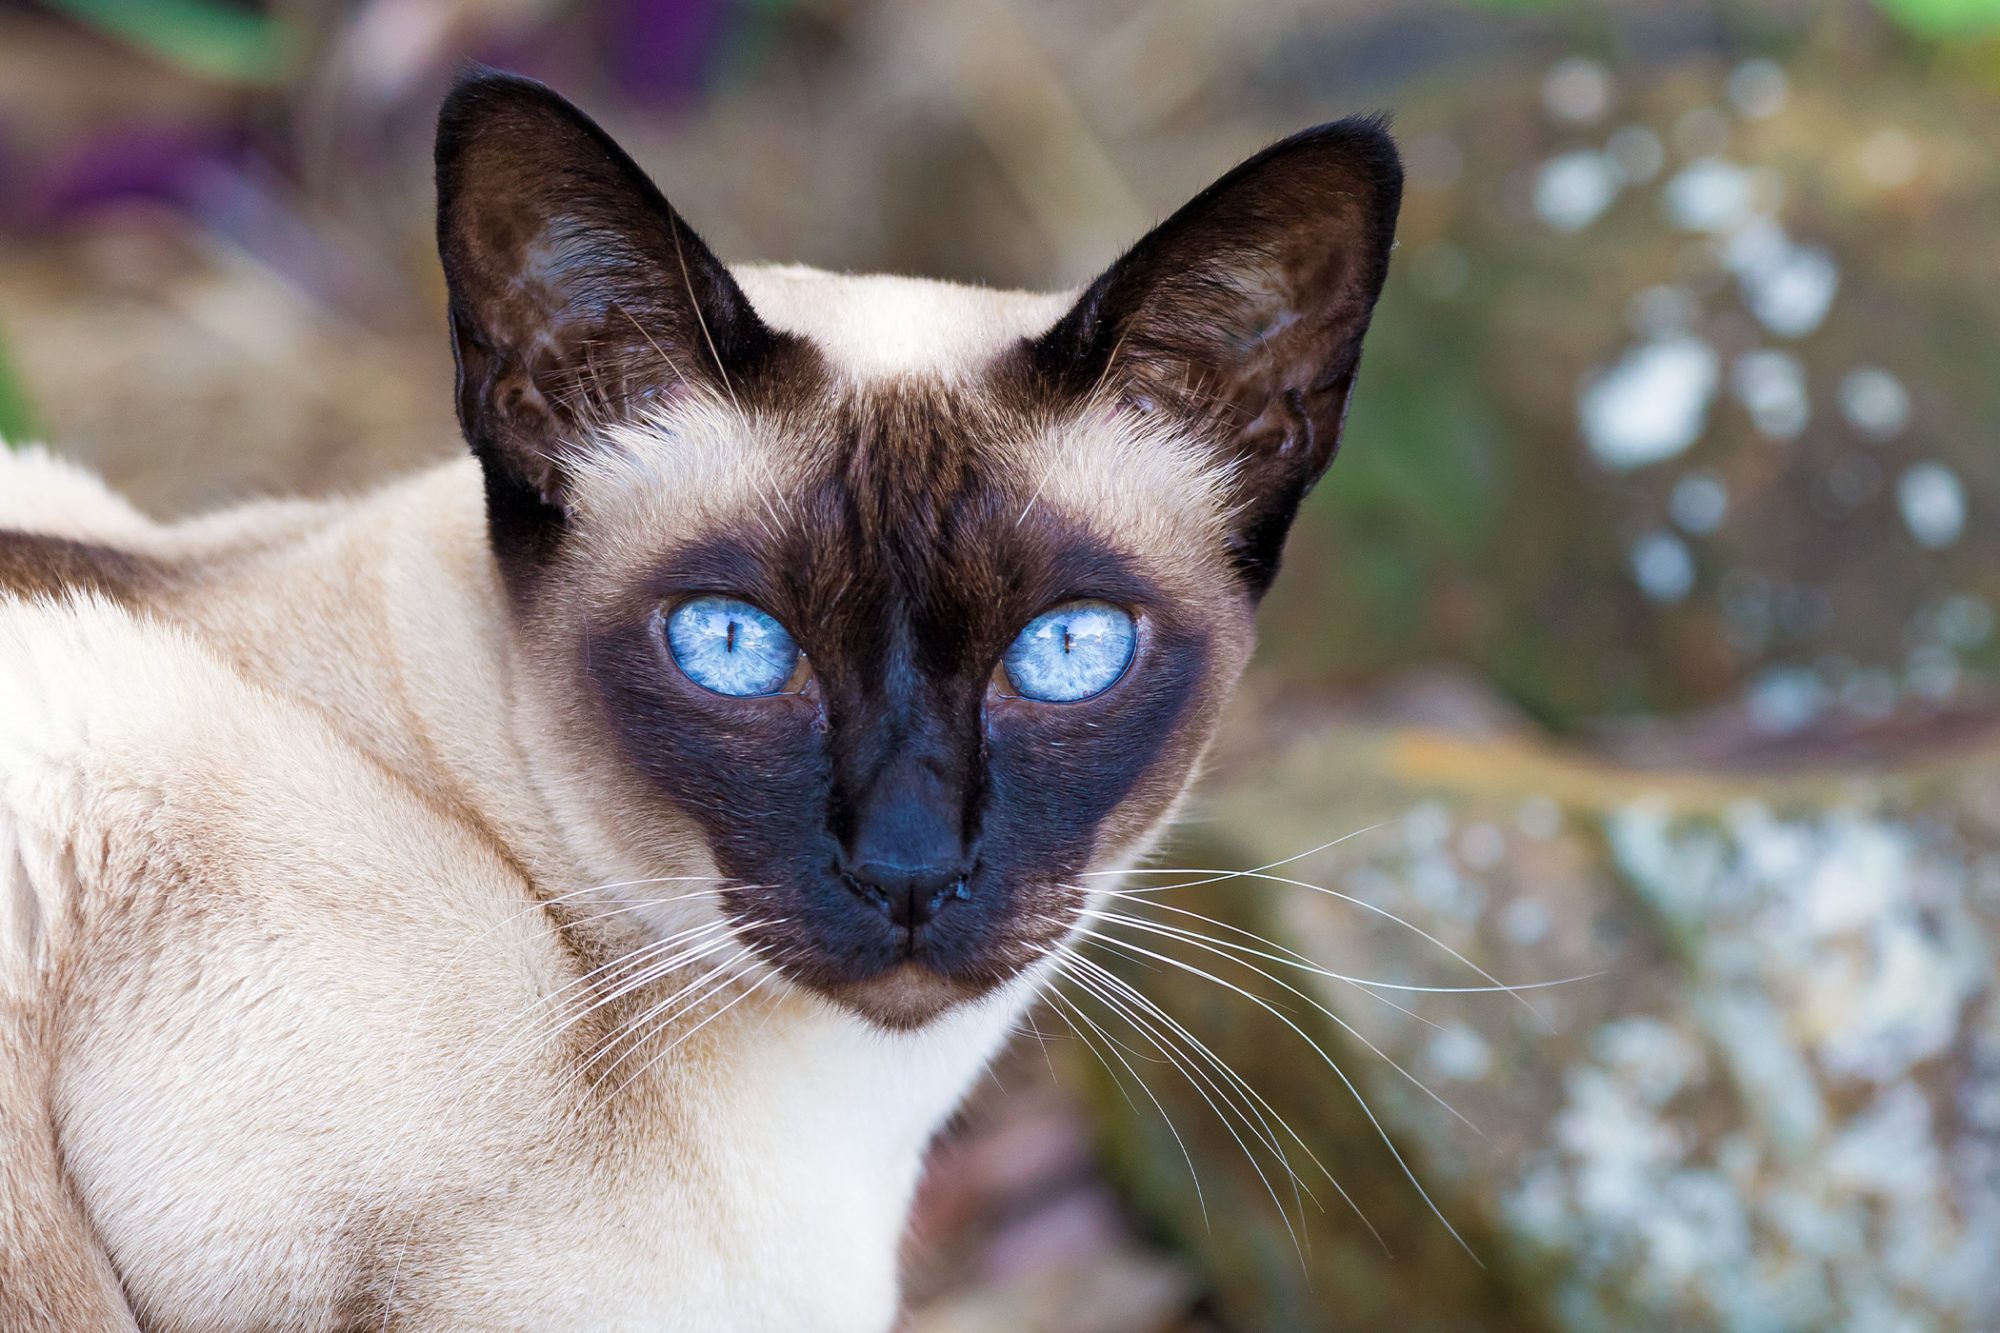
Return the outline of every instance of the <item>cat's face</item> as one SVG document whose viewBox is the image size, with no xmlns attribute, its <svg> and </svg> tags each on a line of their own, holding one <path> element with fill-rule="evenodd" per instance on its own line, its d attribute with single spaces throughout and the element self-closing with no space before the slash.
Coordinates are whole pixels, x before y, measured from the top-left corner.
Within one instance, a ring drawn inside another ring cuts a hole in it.
<svg viewBox="0 0 2000 1333">
<path fill-rule="evenodd" d="M 1351 123 L 1301 136 L 1245 165 L 1148 237 L 1078 298 L 1028 297 L 915 282 L 724 268 L 604 135 L 548 91 L 514 80 L 464 84 L 446 105 L 439 141 L 440 237 L 451 291 L 461 419 L 485 470 L 493 544 L 514 604 L 518 642 L 560 710 L 570 783 L 601 795 L 592 818 L 640 866 L 707 862 L 724 878 L 709 898 L 736 937 L 788 977 L 890 1026 L 912 1026 L 1019 975 L 1075 929 L 1089 872 L 1143 850 L 1185 789 L 1251 645 L 1252 618 L 1298 501 L 1331 459 L 1362 336 L 1385 267 L 1400 178 L 1385 135 Z"/>
</svg>

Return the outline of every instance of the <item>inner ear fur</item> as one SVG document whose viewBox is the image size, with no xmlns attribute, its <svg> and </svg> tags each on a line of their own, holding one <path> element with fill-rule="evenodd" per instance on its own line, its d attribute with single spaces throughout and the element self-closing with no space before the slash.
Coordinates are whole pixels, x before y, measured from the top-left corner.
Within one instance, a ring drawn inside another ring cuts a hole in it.
<svg viewBox="0 0 2000 1333">
<path fill-rule="evenodd" d="M 1261 595 L 1275 575 L 1283 542 L 1299 504 L 1335 455 L 1369 317 L 1385 280 L 1401 193 L 1402 171 L 1393 142 L 1380 119 L 1350 119 L 1301 132 L 1244 161 L 1144 237 L 1094 281 L 1065 316 L 1030 346 L 1042 372 L 1079 393 L 1109 387 L 1133 410 L 1177 413 L 1214 439 L 1235 480 L 1230 554 L 1253 595 Z"/>
<path fill-rule="evenodd" d="M 595 426 L 627 418 L 651 400 L 706 388 L 723 393 L 732 378 L 751 372 L 775 342 L 728 271 L 610 136 L 563 98 L 530 80 L 487 72 L 463 80 L 442 104 L 436 146 L 439 248 L 447 284 L 460 425 L 485 470 L 496 539 L 540 540 L 563 517 L 565 458 L 590 445 Z"/>
</svg>

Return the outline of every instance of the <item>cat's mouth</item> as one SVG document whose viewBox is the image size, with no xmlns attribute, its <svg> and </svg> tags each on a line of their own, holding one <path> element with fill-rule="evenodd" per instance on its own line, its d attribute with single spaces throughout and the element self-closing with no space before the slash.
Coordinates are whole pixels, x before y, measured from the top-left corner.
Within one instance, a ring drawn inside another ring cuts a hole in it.
<svg viewBox="0 0 2000 1333">
<path fill-rule="evenodd" d="M 816 987 L 822 994 L 884 1028 L 897 1031 L 909 1031 L 923 1027 L 959 1005 L 977 999 L 990 987 L 946 976 L 911 960 L 866 980 L 842 984 L 831 988 Z"/>
<path fill-rule="evenodd" d="M 888 1030 L 907 1031 L 929 1024 L 955 1008 L 978 1000 L 1019 975 L 1060 941 L 1039 936 L 1061 928 L 1060 913 L 1022 913 L 1020 905 L 992 884 L 947 892 L 951 907 L 923 923 L 894 920 L 845 887 L 817 886 L 820 892 L 741 888 L 723 896 L 737 936 L 779 975 Z"/>
</svg>

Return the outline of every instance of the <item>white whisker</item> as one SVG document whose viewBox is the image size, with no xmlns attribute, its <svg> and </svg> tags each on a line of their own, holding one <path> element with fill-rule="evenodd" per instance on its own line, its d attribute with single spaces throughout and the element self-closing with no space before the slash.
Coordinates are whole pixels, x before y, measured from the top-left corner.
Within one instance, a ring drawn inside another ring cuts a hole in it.
<svg viewBox="0 0 2000 1333">
<path fill-rule="evenodd" d="M 1223 871 L 1201 868 L 1173 868 L 1149 867 L 1120 870 L 1111 869 L 1083 872 L 1085 877 L 1102 877 L 1138 874 L 1156 875 L 1175 874 L 1192 874 L 1206 877 L 1168 888 L 1186 888 L 1220 882 L 1236 878 L 1260 875 L 1271 870 L 1307 859 L 1355 838 L 1388 826 L 1390 821 L 1382 821 L 1343 835 L 1303 851 L 1248 870 Z"/>
<path fill-rule="evenodd" d="M 1291 1176 L 1295 1191 L 1303 1186 L 1282 1147 L 1276 1143 L 1265 1117 L 1267 1113 L 1308 1158 L 1387 1253 L 1387 1242 L 1341 1183 L 1284 1116 L 1230 1065 L 1155 1001 L 1124 979 L 1088 958 L 1071 953 L 1071 961 L 1089 971 L 1101 985 L 1112 990 L 1162 1024 L 1227 1080 L 1255 1113 L 1259 1124 L 1264 1127 L 1266 1146 L 1272 1149 Z M 1114 1004 L 1110 995 L 1099 992 L 1099 999 Z M 1128 1022 L 1138 1022 L 1130 1013 L 1124 1015 Z"/>
<path fill-rule="evenodd" d="M 1148 958 L 1224 987 L 1248 1000 L 1276 1018 L 1297 1035 L 1340 1079 L 1404 1174 L 1432 1214 L 1473 1261 L 1483 1268 L 1484 1264 L 1430 1196 L 1354 1082 L 1313 1037 L 1281 1010 L 1253 992 L 1184 961 L 1108 935 L 1091 932 L 1092 937 L 1111 947 Z"/>
<path fill-rule="evenodd" d="M 1244 947 L 1213 940 L 1200 933 L 1115 913 L 1100 913 L 1087 910 L 1081 914 L 1186 942 L 1248 969 L 1299 997 L 1386 1063 L 1482 1139 L 1486 1135 L 1454 1107 L 1330 1008 L 1305 991 L 1270 972 L 1227 951 Z"/>
<path fill-rule="evenodd" d="M 1205 1194 L 1192 1155 L 1164 1106 L 1139 1074 L 1121 1055 L 1119 1060 L 1160 1114 L 1183 1157 L 1192 1181 L 1205 1230 L 1211 1229 Z M 1066 997 L 1052 987 L 1047 991 L 1051 999 L 1058 1003 L 1076 1011 L 1078 1019 L 1101 1034 L 1101 1030 Z M 1061 1010 L 1057 1010 L 1058 1016 L 1071 1026 L 1081 1040 L 1089 1040 Z M 1107 1071 L 1112 1073 L 1116 1082 L 1116 1072 L 1106 1063 Z M 1137 1115 L 1137 1107 L 1131 1103 L 1127 1093 L 1127 1101 Z M 1125 1091 L 1120 1081 L 1121 1094 Z"/>
<path fill-rule="evenodd" d="M 1305 1221 L 1301 1192 L 1310 1197 L 1282 1148 L 1259 1115 L 1254 1125 L 1225 1087 L 1217 1085 L 1184 1051 L 1176 1058 L 1168 1052 L 1180 1049 L 1165 1041 L 1140 1012 L 1136 1012 L 1117 995 L 1098 985 L 1091 976 L 1064 968 L 1066 977 L 1149 1039 L 1215 1115 L 1240 1150 L 1272 1200 L 1302 1261 L 1304 1253 L 1300 1235 L 1254 1151 L 1235 1128 L 1239 1120 L 1261 1147 L 1272 1153 L 1283 1167 L 1300 1207 L 1299 1228 Z"/>
<path fill-rule="evenodd" d="M 655 1055 L 615 1090 L 620 1095 L 636 1080 L 703 1028 L 758 992 L 776 973 L 768 972 L 755 980 L 750 986 L 683 1033 L 679 1034 L 667 1047 Z M 732 982 L 741 978 L 741 973 L 733 973 L 729 979 Z"/>
<path fill-rule="evenodd" d="M 1288 885 L 1313 891 L 1360 908 L 1390 921 L 1414 933 L 1490 983 L 1490 990 L 1509 994 L 1553 1034 L 1555 1025 L 1519 992 L 1565 984 L 1585 978 L 1568 978 L 1550 982 L 1508 985 L 1451 946 L 1414 923 L 1386 909 L 1349 894 L 1293 878 L 1270 875 L 1261 871 L 1247 871 L 1220 878 L 1246 878 Z M 1220 880 L 1203 880 L 1151 889 L 1128 890 L 1132 893 L 1161 893 Z M 1392 987 L 1386 983 L 1376 983 L 1384 989 L 1417 989 L 1410 987 Z"/>
</svg>

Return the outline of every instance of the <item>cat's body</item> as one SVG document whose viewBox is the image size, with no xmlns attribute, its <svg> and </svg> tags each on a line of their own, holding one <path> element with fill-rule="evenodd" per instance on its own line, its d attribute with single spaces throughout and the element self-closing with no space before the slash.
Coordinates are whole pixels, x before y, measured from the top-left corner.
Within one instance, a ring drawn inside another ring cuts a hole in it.
<svg viewBox="0 0 2000 1333">
<path fill-rule="evenodd" d="M 532 86 L 483 80 L 448 108 L 439 169 L 469 458 L 348 502 L 261 504 L 172 526 L 151 523 L 88 477 L 35 452 L 0 456 L 0 1328 L 886 1329 L 895 1315 L 898 1242 L 925 1146 L 1006 1035 L 1085 902 L 1077 876 L 1130 863 L 1165 828 L 1249 647 L 1250 615 L 1296 500 L 1327 460 L 1394 218 L 1394 163 L 1375 129 L 1306 147 L 1375 193 L 1338 226 L 1373 230 L 1318 281 L 1338 309 L 1255 321 L 1257 375 L 1298 378 L 1271 358 L 1310 333 L 1311 382 L 1276 399 L 1276 443 L 1242 443 L 1261 389 L 1190 370 L 1186 314 L 1117 269 L 1080 301 L 779 269 L 724 272 L 596 131 Z M 802 648 L 782 690 L 694 686 L 662 624 L 685 590 L 740 593 L 786 619 Z M 1133 607 L 1126 674 L 1076 703 L 1044 703 L 994 663 L 1019 625 L 1049 604 Z M 481 155 L 542 153 L 559 191 L 455 218 L 486 187 Z M 1166 403 L 1175 376 L 1205 404 L 1238 397 L 1223 453 Z M 1236 227 L 1297 218 L 1265 189 Z M 1183 273 L 1169 233 L 1149 265 Z M 1208 314 L 1222 287 L 1187 296 Z"/>
<path fill-rule="evenodd" d="M 743 984 L 705 999 L 679 1025 L 710 1024 L 603 1105 L 561 1071 L 587 1057 L 607 1024 L 585 1020 L 549 1043 L 541 998 L 609 960 L 608 943 L 533 904 L 621 876 L 577 863 L 554 843 L 505 704 L 512 692 L 496 582 L 480 560 L 484 522 L 475 463 L 455 462 L 355 503 L 264 505 L 170 528 L 145 523 L 89 478 L 35 453 L 0 454 L 0 527 L 57 533 L 86 546 L 70 582 L 103 590 L 61 603 L 0 598 L 0 982 L 17 1002 L 38 962 L 58 976 L 65 1010 L 46 1089 L 0 1087 L 9 1107 L 54 1106 L 64 1172 L 90 1222 L 72 1238 L 115 1255 L 124 1298 L 158 1329 L 373 1327 L 391 1294 L 401 1324 L 492 1329 L 731 1328 L 883 1329 L 895 1307 L 897 1240 L 924 1146 L 1006 1031 L 1005 998 L 915 1033 L 887 1033 L 812 996 L 765 991 L 712 1018 Z M 91 1329 L 88 1318 L 22 1323 L 17 1305 L 66 1241 L 36 1226 L 0 1238 L 33 1272 L 0 1293 L 0 1328 Z M 11 1153 L 0 1172 L 9 1193 L 39 1185 Z M 607 1095 L 658 1052 L 643 1049 L 609 1071 Z M 626 1005 L 654 1003 L 679 987 L 665 980 Z"/>
</svg>

